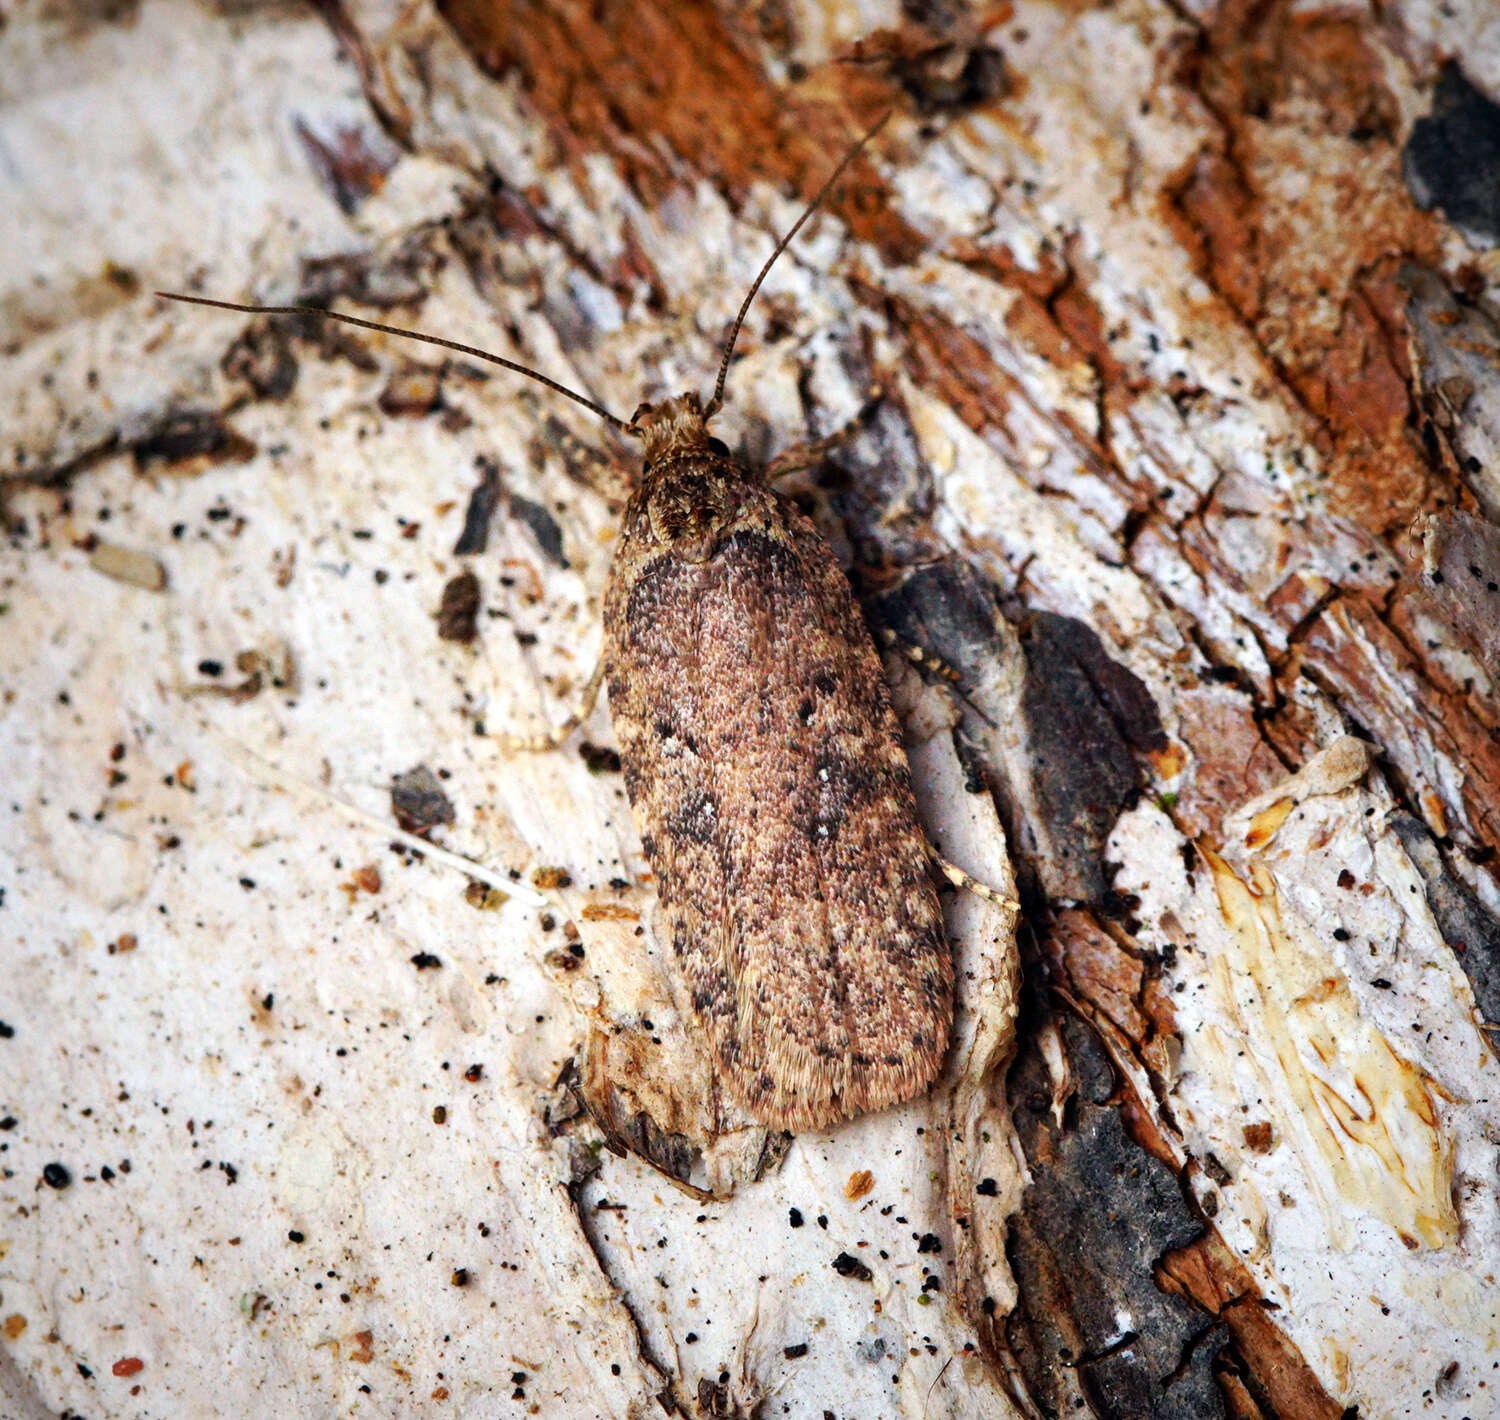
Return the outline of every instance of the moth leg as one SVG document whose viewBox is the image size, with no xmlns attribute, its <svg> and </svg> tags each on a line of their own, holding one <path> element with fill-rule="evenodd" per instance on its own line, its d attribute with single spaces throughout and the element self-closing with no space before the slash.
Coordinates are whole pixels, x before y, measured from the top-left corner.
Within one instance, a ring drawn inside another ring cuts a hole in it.
<svg viewBox="0 0 1500 1420">
<path fill-rule="evenodd" d="M 770 482 L 816 466 L 830 453 L 850 440 L 863 430 L 885 396 L 884 387 L 877 385 L 859 411 L 842 426 L 820 439 L 793 444 L 772 459 L 766 470 L 766 480 Z"/>
<path fill-rule="evenodd" d="M 971 892 L 982 899 L 1007 908 L 1018 914 L 1020 910 L 1019 902 L 974 878 L 964 870 L 934 853 L 934 862 L 945 877 L 957 887 Z"/>
<path fill-rule="evenodd" d="M 930 650 L 915 643 L 906 641 L 889 628 L 875 628 L 877 638 L 882 646 L 895 651 L 920 669 L 937 678 L 955 685 L 960 682 L 962 676 L 958 672 Z"/>
<path fill-rule="evenodd" d="M 508 750 L 518 752 L 545 752 L 555 750 L 591 715 L 596 704 L 605 673 L 605 659 L 601 655 L 585 687 L 579 708 L 560 724 L 546 731 L 528 736 L 507 734 L 497 736 Z"/>
</svg>

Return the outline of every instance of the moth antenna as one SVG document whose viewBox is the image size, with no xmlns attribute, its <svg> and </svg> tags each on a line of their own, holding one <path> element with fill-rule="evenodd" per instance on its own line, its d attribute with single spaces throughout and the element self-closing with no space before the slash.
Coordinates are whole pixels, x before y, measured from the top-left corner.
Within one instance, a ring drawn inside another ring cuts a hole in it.
<svg viewBox="0 0 1500 1420">
<path fill-rule="evenodd" d="M 734 347 L 748 310 L 769 271 L 806 222 L 820 206 L 833 186 L 859 154 L 886 124 L 894 110 L 887 110 L 849 150 L 813 198 L 796 222 L 780 240 L 754 280 L 740 307 L 726 342 L 713 393 L 704 411 L 705 420 L 713 416 L 722 405 L 724 388 Z"/>
<path fill-rule="evenodd" d="M 630 425 L 591 400 L 531 368 L 475 347 L 417 331 L 391 326 L 320 308 L 304 306 L 266 306 L 236 303 L 186 294 L 158 291 L 156 295 L 165 299 L 251 314 L 272 315 L 311 315 L 361 328 L 410 339 L 458 352 L 526 376 L 583 406 L 626 434 L 635 433 Z"/>
</svg>

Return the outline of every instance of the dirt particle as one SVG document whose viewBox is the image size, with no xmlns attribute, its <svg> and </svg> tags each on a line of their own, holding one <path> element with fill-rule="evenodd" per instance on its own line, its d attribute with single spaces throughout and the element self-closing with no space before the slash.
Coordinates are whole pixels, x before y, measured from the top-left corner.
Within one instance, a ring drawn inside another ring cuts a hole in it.
<svg viewBox="0 0 1500 1420">
<path fill-rule="evenodd" d="M 847 1252 L 840 1252 L 832 1261 L 832 1268 L 842 1276 L 859 1281 L 870 1281 L 873 1275 L 869 1267 Z"/>
<path fill-rule="evenodd" d="M 477 621 L 480 604 L 480 586 L 477 576 L 467 569 L 448 580 L 444 587 L 437 616 L 437 631 L 441 639 L 461 644 L 471 644 L 477 639 Z"/>
</svg>

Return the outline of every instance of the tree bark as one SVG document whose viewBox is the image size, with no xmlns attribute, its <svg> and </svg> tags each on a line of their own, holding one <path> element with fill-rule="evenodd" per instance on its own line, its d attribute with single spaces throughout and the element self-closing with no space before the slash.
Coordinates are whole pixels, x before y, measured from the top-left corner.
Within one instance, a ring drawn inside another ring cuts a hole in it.
<svg viewBox="0 0 1500 1420">
<path fill-rule="evenodd" d="M 1500 767 L 1499 35 L 1486 7 L 875 5 L 360 0 L 221 12 L 146 0 L 15 13 L 0 35 L 0 269 L 3 743 L 0 934 L 10 966 L 0 1049 L 0 1394 L 8 1413 L 717 1415 L 1299 1417 L 1489 1414 L 1499 1264 Z M 928 836 L 947 858 L 1023 900 L 1022 921 L 971 895 L 945 899 L 960 1010 L 944 1078 L 926 1099 L 817 1136 L 772 1135 L 727 1102 L 674 973 L 602 707 L 553 755 L 507 749 L 572 711 L 597 656 L 599 599 L 635 450 L 584 409 L 480 360 L 307 318 L 246 317 L 163 302 L 157 286 L 239 301 L 319 305 L 495 351 L 627 417 L 641 400 L 710 386 L 724 338 L 753 275 L 853 140 L 888 108 L 895 116 L 775 267 L 742 332 L 716 434 L 754 463 L 841 426 L 879 392 L 860 435 L 790 487 L 837 547 L 887 656 Z"/>
</svg>

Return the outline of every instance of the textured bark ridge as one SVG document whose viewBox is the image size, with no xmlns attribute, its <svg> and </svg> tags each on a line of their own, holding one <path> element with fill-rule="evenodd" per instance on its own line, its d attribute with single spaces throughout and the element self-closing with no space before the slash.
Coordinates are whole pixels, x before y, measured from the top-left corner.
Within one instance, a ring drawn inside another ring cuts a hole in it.
<svg viewBox="0 0 1500 1420">
<path fill-rule="evenodd" d="M 19 965 L 0 1036 L 0 1411 L 223 1415 L 222 1354 L 282 1413 L 536 1410 L 540 1414 L 1315 1418 L 1492 1413 L 1500 1241 L 1500 274 L 1495 252 L 1500 36 L 1486 4 L 1100 6 L 453 0 L 224 11 L 148 1 L 20 8 L 0 31 L 2 214 L 0 377 L 0 764 L 0 952 Z M 743 329 L 705 493 L 661 501 L 623 440 L 534 385 L 310 318 L 270 323 L 157 304 L 153 288 L 327 306 L 495 349 L 619 411 L 706 380 L 749 279 L 850 141 L 888 108 L 894 116 L 774 272 Z M 832 874 L 864 922 L 860 980 L 922 986 L 837 1000 L 844 973 L 783 949 L 800 912 L 839 917 L 835 897 L 788 896 L 845 851 L 882 871 Z M 843 425 L 881 391 L 857 438 L 773 496 L 736 472 Z M 573 710 L 604 638 L 613 699 L 555 756 L 502 750 Z M 799 720 L 806 715 L 840 790 L 779 778 L 761 722 Z M 714 855 L 725 798 L 683 768 L 736 713 L 739 735 L 712 746 L 758 854 Z M 1024 902 L 1024 919 L 928 884 L 917 840 Z M 833 1017 L 867 1068 L 817 1079 L 815 1022 Z M 751 697 L 741 655 L 785 657 L 784 706 Z M 395 814 L 390 788 L 417 765 L 442 815 Z M 770 1060 L 763 1027 L 773 996 L 808 1049 Z M 707 617 L 711 666 L 686 666 L 676 628 Z M 737 591 L 798 584 L 785 605 Z"/>
</svg>

